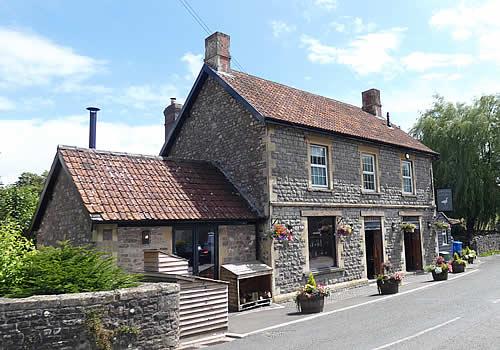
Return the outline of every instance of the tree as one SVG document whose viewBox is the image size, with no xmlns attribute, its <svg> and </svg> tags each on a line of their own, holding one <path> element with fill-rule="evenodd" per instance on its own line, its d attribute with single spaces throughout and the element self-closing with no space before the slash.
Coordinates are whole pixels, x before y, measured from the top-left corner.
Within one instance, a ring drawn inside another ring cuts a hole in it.
<svg viewBox="0 0 500 350">
<path fill-rule="evenodd" d="M 13 222 L 19 226 L 23 234 L 27 234 L 41 194 L 45 180 L 47 176 L 47 171 L 39 175 L 26 172 L 19 176 L 18 181 L 14 184 L 0 187 L 0 225 L 8 220 Z"/>
<path fill-rule="evenodd" d="M 440 159 L 435 162 L 433 168 L 436 188 L 452 188 L 453 194 L 454 211 L 453 215 L 466 218 L 467 240 L 471 240 L 474 229 L 482 229 L 493 226 L 498 217 L 500 205 L 500 95 L 490 95 L 474 100 L 471 105 L 463 104 L 453 104 L 445 101 L 443 97 L 436 96 L 432 108 L 423 113 L 411 131 L 412 135 L 434 150 L 440 153 Z"/>
</svg>

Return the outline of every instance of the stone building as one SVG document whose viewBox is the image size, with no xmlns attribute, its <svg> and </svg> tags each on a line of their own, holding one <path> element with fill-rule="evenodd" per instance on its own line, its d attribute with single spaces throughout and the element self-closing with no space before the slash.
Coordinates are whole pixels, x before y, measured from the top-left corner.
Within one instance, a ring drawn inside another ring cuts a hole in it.
<svg viewBox="0 0 500 350">
<path fill-rule="evenodd" d="M 118 257 L 120 264 L 140 270 L 144 232 L 150 232 L 150 246 L 169 249 L 179 255 L 178 247 L 187 242 L 191 252 L 213 246 L 213 265 L 217 267 L 223 262 L 260 260 L 273 268 L 273 295 L 285 297 L 303 283 L 309 271 L 320 281 L 328 284 L 365 282 L 379 273 L 383 262 L 391 262 L 395 269 L 418 271 L 435 256 L 438 246 L 432 224 L 435 212 L 432 176 L 432 161 L 437 154 L 407 134 L 383 115 L 379 90 L 371 89 L 362 93 L 362 107 L 358 107 L 250 75 L 231 69 L 230 37 L 217 31 L 205 40 L 205 62 L 182 108 L 174 100 L 165 112 L 166 140 L 159 157 L 132 156 L 92 150 L 60 148 L 33 228 L 38 231 L 38 243 L 49 244 L 57 239 L 69 238 L 108 246 Z M 265 238 L 274 223 L 289 225 L 294 233 L 294 240 L 285 244 Z M 192 192 L 180 182 L 165 180 L 163 176 L 176 177 L 177 173 L 190 184 Z M 403 222 L 416 224 L 415 233 L 405 233 L 399 228 Z M 200 273 L 201 257 L 194 253 L 192 273 Z M 352 226 L 352 234 L 343 237 L 337 234 L 338 228 Z M 201 174 L 205 171 L 217 173 L 218 182 L 214 183 Z M 192 164 L 201 164 L 195 180 L 190 175 Z M 137 163 L 132 170 L 123 170 L 122 161 Z M 150 162 L 161 163 L 160 170 L 143 166 Z M 195 242 L 200 233 L 207 237 L 201 245 Z M 229 205 L 217 195 L 231 198 Z M 215 210 L 218 215 L 208 215 L 205 210 Z M 213 223 L 217 223 L 217 231 L 208 227 Z M 219 193 L 219 186 L 225 188 L 224 194 Z M 205 231 L 214 233 L 210 240 Z M 135 209 L 130 211 L 131 200 Z"/>
</svg>

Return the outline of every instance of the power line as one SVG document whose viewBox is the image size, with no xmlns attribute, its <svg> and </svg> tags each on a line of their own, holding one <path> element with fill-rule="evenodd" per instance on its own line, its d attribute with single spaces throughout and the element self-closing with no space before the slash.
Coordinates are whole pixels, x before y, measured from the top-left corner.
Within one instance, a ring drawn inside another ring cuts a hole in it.
<svg viewBox="0 0 500 350">
<path fill-rule="evenodd" d="M 210 28 L 206 23 L 196 11 L 189 3 L 188 0 L 179 0 L 179 1 L 183 6 L 186 10 L 200 26 L 207 34 L 208 35 L 212 34 L 212 30 Z M 243 67 L 236 58 L 237 57 L 232 56 L 231 59 L 233 59 L 235 63 L 242 72 L 246 72 L 245 71 Z M 217 43 L 221 45 L 223 44 L 219 43 Z"/>
</svg>

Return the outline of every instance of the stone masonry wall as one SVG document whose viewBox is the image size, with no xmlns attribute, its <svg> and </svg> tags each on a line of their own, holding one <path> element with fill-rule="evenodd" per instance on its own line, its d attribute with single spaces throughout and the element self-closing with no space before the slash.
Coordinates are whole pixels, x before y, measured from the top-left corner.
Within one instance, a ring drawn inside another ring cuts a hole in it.
<svg viewBox="0 0 500 350">
<path fill-rule="evenodd" d="M 252 225 L 220 225 L 218 229 L 219 238 L 219 264 L 235 263 L 255 261 L 256 259 L 256 244 L 255 225 L 251 224 Z"/>
<path fill-rule="evenodd" d="M 55 183 L 38 231 L 36 233 L 37 245 L 55 245 L 58 241 L 69 240 L 75 244 L 87 244 L 91 242 L 91 221 L 89 215 L 82 202 L 76 188 L 64 170 L 60 170 Z"/>
<path fill-rule="evenodd" d="M 267 200 L 267 186 L 265 148 L 265 126 L 259 122 L 238 102 L 233 98 L 216 82 L 209 77 L 202 88 L 168 156 L 182 158 L 212 161 L 219 167 L 247 200 L 261 213 L 266 212 Z"/>
<path fill-rule="evenodd" d="M 121 289 L 114 291 L 43 296 L 37 296 L 21 299 L 0 299 L 0 350 L 32 349 L 43 350 L 63 349 L 68 350 L 80 350 L 97 349 L 95 335 L 87 326 L 94 314 L 99 323 L 107 330 L 116 332 L 116 339 L 113 343 L 113 349 L 174 349 L 179 343 L 179 288 L 177 284 L 163 283 L 147 283 L 135 288 Z"/>
<path fill-rule="evenodd" d="M 307 273 L 306 252 L 308 248 L 307 235 L 307 218 L 301 215 L 302 210 L 341 210 L 343 220 L 353 226 L 353 235 L 337 238 L 338 269 L 316 275 L 316 279 L 323 283 L 330 284 L 366 278 L 365 269 L 366 262 L 361 211 L 370 210 L 382 215 L 384 231 L 384 259 L 392 263 L 395 269 L 404 269 L 404 235 L 399 228 L 403 218 L 401 212 L 416 211 L 421 219 L 423 265 L 430 263 L 436 254 L 435 232 L 427 227 L 434 214 L 431 174 L 431 161 L 430 157 L 410 153 L 413 161 L 416 193 L 411 196 L 402 195 L 400 158 L 404 151 L 389 147 L 368 145 L 378 153 L 380 192 L 375 194 L 364 194 L 361 189 L 360 158 L 359 146 L 367 147 L 360 142 L 336 136 L 316 135 L 288 127 L 272 127 L 269 131 L 271 146 L 271 182 L 273 190 L 271 217 L 268 224 L 275 222 L 290 224 L 294 231 L 296 242 L 286 244 L 274 243 L 272 250 L 275 278 L 275 294 L 291 293 L 304 283 Z M 326 190 L 312 190 L 309 185 L 309 167 L 307 138 L 320 137 L 331 146 L 330 164 L 333 168 L 333 188 Z M 263 251 L 262 256 L 269 256 Z"/>
<path fill-rule="evenodd" d="M 500 250 L 500 233 L 495 233 L 497 234 L 479 235 L 475 236 L 473 239 L 473 248 L 474 246 L 478 254 L 479 254 L 494 250 Z"/>
</svg>

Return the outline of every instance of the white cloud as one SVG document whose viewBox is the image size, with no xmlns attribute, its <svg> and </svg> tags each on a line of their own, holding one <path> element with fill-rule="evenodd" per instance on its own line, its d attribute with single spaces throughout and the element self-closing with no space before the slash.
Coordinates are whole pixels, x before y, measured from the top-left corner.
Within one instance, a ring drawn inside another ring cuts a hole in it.
<svg viewBox="0 0 500 350">
<path fill-rule="evenodd" d="M 173 84 L 157 85 L 146 84 L 144 85 L 135 85 L 125 88 L 122 94 L 117 97 L 111 98 L 114 102 L 118 103 L 139 109 L 145 109 L 151 107 L 151 105 L 166 106 L 169 102 L 171 97 L 177 97 L 179 93 L 178 89 Z"/>
<path fill-rule="evenodd" d="M 426 80 L 436 80 L 453 81 L 458 80 L 462 78 L 462 75 L 457 73 L 450 73 L 452 74 L 446 73 L 429 73 L 421 76 L 421 79 Z"/>
<path fill-rule="evenodd" d="M 189 71 L 189 75 L 185 77 L 187 78 L 185 79 L 192 79 L 197 77 L 201 68 L 203 64 L 203 55 L 201 54 L 194 54 L 190 52 L 188 52 L 182 56 L 181 61 L 186 63 Z"/>
<path fill-rule="evenodd" d="M 2 50 L 0 57 L 0 83 L 4 86 L 28 86 L 46 84 L 57 79 L 85 79 L 103 68 L 103 62 L 90 57 L 77 54 L 71 48 L 62 46 L 36 34 L 2 27 L 0 27 L 0 46 Z"/>
<path fill-rule="evenodd" d="M 336 22 L 332 22 L 328 25 L 331 27 L 336 31 L 342 33 L 346 31 L 346 25 L 342 23 Z"/>
<path fill-rule="evenodd" d="M 43 120 L 0 120 L 0 180 L 4 183 L 13 183 L 21 172 L 25 171 L 41 172 L 49 169 L 56 151 L 57 144 L 73 145 L 83 147 L 88 147 L 88 116 L 72 116 L 61 119 Z M 98 118 L 97 129 L 97 148 L 101 149 L 133 153 L 158 154 L 164 141 L 164 131 L 161 119 L 157 124 L 140 126 L 121 123 L 102 122 Z"/>
<path fill-rule="evenodd" d="M 5 97 L 1 96 L 0 97 L 0 111 L 7 111 L 14 110 L 15 108 L 15 104 L 9 99 Z"/>
<path fill-rule="evenodd" d="M 338 32 L 345 33 L 353 33 L 357 34 L 364 33 L 368 33 L 374 31 L 377 27 L 375 23 L 371 22 L 365 23 L 362 18 L 358 17 L 344 16 L 345 22 L 337 22 L 335 21 L 330 23 L 329 26 Z"/>
<path fill-rule="evenodd" d="M 364 23 L 363 19 L 356 16 L 353 20 L 353 30 L 355 33 L 370 32 L 376 29 L 376 24 L 372 22 Z"/>
<path fill-rule="evenodd" d="M 461 3 L 454 7 L 443 9 L 436 12 L 430 19 L 430 25 L 435 28 L 443 30 L 449 30 L 454 40 L 464 40 L 471 39 L 477 42 L 479 50 L 479 57 L 484 60 L 490 60 L 495 62 L 500 66 L 500 51 L 498 48 L 498 44 L 500 36 L 500 22 L 497 17 L 500 12 L 500 1 L 496 0 L 489 0 L 480 4 L 468 5 Z"/>
<path fill-rule="evenodd" d="M 328 11 L 330 11 L 336 9 L 337 5 L 337 0 L 315 0 L 314 3 L 317 6 Z"/>
<path fill-rule="evenodd" d="M 359 74 L 363 75 L 382 72 L 387 68 L 393 69 L 389 65 L 396 63 L 391 51 L 398 50 L 402 34 L 406 30 L 403 28 L 393 28 L 391 29 L 360 35 L 350 42 L 347 47 L 340 48 L 323 44 L 317 39 L 306 35 L 302 36 L 301 41 L 308 51 L 308 58 L 312 63 L 326 64 L 335 63 L 347 65 Z"/>
<path fill-rule="evenodd" d="M 457 67 L 463 67 L 472 64 L 474 60 L 473 56 L 466 54 L 452 54 L 432 53 L 418 52 L 414 52 L 402 58 L 401 60 L 403 64 L 407 69 L 421 72 L 428 70 L 432 68 L 443 67 L 448 67 L 452 66 Z"/>
<path fill-rule="evenodd" d="M 278 38 L 283 34 L 290 33 L 296 30 L 296 26 L 290 25 L 283 21 L 278 20 L 274 20 L 270 22 L 274 38 Z"/>
</svg>

